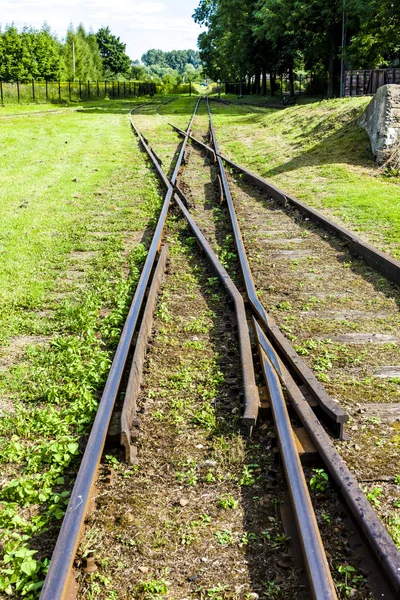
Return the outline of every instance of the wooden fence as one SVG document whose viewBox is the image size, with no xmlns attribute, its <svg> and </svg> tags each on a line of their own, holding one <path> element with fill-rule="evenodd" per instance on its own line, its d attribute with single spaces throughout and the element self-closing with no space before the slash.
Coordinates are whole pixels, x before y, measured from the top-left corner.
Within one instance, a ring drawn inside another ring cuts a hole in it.
<svg viewBox="0 0 400 600">
<path fill-rule="evenodd" d="M 349 70 L 345 72 L 345 97 L 371 95 L 375 94 L 378 88 L 386 84 L 400 84 L 400 68 L 388 68 L 384 69 Z"/>
</svg>

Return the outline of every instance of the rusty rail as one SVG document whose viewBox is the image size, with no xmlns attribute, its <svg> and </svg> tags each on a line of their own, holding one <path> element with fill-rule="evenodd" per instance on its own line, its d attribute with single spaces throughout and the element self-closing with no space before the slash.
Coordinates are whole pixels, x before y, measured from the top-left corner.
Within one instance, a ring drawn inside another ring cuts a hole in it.
<svg viewBox="0 0 400 600">
<path fill-rule="evenodd" d="M 263 323 L 274 343 L 297 376 L 307 388 L 311 396 L 319 406 L 331 429 L 342 439 L 344 434 L 343 427 L 348 418 L 346 414 L 333 400 L 305 362 L 300 357 L 276 323 L 271 315 L 267 314 L 257 296 L 256 291 L 249 267 L 239 227 L 234 209 L 224 168 L 217 147 L 215 152 L 212 148 L 196 139 L 191 134 L 187 138 L 207 151 L 212 156 L 217 156 L 224 191 L 230 213 L 232 226 L 235 232 L 235 241 L 248 295 L 249 300 L 254 310 Z M 172 126 L 179 134 L 186 137 L 186 133 L 172 124 Z"/>
<path fill-rule="evenodd" d="M 316 600 L 335 600 L 337 596 L 319 531 L 306 482 L 299 458 L 294 437 L 279 380 L 260 344 L 260 354 L 263 358 L 262 364 L 272 403 L 272 408 L 276 421 L 285 470 L 287 474 L 294 512 L 301 542 L 311 590 L 312 598 Z M 192 217 L 181 198 L 186 198 L 180 189 L 179 194 L 175 194 L 174 199 L 185 217 L 191 229 L 234 303 L 238 322 L 244 389 L 246 399 L 251 396 L 253 401 L 246 400 L 243 421 L 250 426 L 254 425 L 258 412 L 258 394 L 255 382 L 248 326 L 243 298 L 232 281 Z M 148 153 L 161 178 L 161 168 L 149 147 Z"/>
<path fill-rule="evenodd" d="M 134 333 L 136 329 L 141 309 L 158 251 L 166 219 L 173 193 L 173 187 L 169 184 L 152 241 L 121 336 L 103 393 L 71 496 L 51 560 L 40 598 L 44 600 L 62 600 L 68 598 L 76 584 L 72 572 L 74 559 L 84 525 L 84 521 L 91 502 L 98 468 L 102 454 L 110 421 L 126 364 Z M 187 131 L 189 134 L 199 102 L 197 102 L 194 112 L 189 124 Z M 186 146 L 185 139 L 181 147 Z"/>
<path fill-rule="evenodd" d="M 241 233 L 229 188 L 225 170 L 219 151 L 215 133 L 213 126 L 210 108 L 207 101 L 211 135 L 216 155 L 229 212 L 241 269 L 248 297 L 254 311 L 262 322 L 268 333 L 297 374 L 318 404 L 323 412 L 332 424 L 332 429 L 338 433 L 339 437 L 343 438 L 343 426 L 349 417 L 332 399 L 307 365 L 299 356 L 293 347 L 281 331 L 270 314 L 267 314 L 258 298 L 248 262 Z"/>
<path fill-rule="evenodd" d="M 261 349 L 261 360 L 265 376 L 271 395 L 272 410 L 275 412 L 274 404 L 280 393 L 276 383 L 278 379 L 284 384 L 294 409 L 304 426 L 327 468 L 375 556 L 383 568 L 387 580 L 394 593 L 400 594 L 400 553 L 396 546 L 360 488 L 356 479 L 346 465 L 289 372 L 282 362 L 275 349 L 265 335 L 262 329 L 263 325 L 271 338 L 276 342 L 277 336 L 271 335 L 271 324 L 266 322 L 250 296 L 256 291 L 251 289 L 252 279 L 243 273 L 246 284 L 246 288 L 255 316 L 261 321 L 261 326 L 253 316 L 258 342 Z M 226 183 L 224 189 L 232 220 L 237 225 L 234 229 L 237 244 L 245 253 L 229 189 L 222 164 L 221 176 Z M 279 432 L 280 424 L 275 420 L 281 447 L 281 453 L 285 464 L 285 443 L 290 443 L 289 434 L 284 431 L 284 439 Z M 209 111 L 210 125 L 215 150 L 220 168 L 222 161 L 216 143 L 216 137 L 212 125 L 211 115 Z M 243 272 L 248 266 L 247 260 L 241 262 Z M 278 348 L 283 349 L 283 355 L 287 356 L 286 349 L 278 344 Z M 292 490 L 292 481 L 288 479 L 288 485 Z"/>
<path fill-rule="evenodd" d="M 184 215 L 189 225 L 220 280 L 233 301 L 238 327 L 238 332 L 244 393 L 244 409 L 242 417 L 242 423 L 246 431 L 250 433 L 257 420 L 259 408 L 259 399 L 258 390 L 255 380 L 251 346 L 243 298 L 196 224 L 186 207 L 188 203 L 185 195 L 176 183 L 184 154 L 186 145 L 182 145 L 181 151 L 173 174 L 170 183 L 166 176 L 153 151 L 146 142 L 141 141 L 162 182 L 167 188 L 175 190 L 174 200 Z M 143 137 L 136 127 L 132 125 L 142 141 Z M 186 143 L 189 136 L 185 136 Z"/>
<path fill-rule="evenodd" d="M 337 451 L 333 443 L 289 373 L 276 354 L 274 349 L 259 325 L 254 318 L 257 337 L 260 345 L 280 380 L 285 386 L 290 402 L 312 441 L 357 523 L 361 529 L 369 545 L 382 566 L 394 591 L 400 594 L 400 554 L 384 526 L 373 509 L 362 491 L 357 480 Z"/>
<path fill-rule="evenodd" d="M 149 290 L 146 305 L 138 335 L 133 357 L 121 415 L 120 428 L 120 443 L 125 449 L 125 461 L 132 464 L 136 461 L 137 447 L 132 444 L 131 426 L 137 419 L 137 402 L 141 387 L 143 376 L 143 370 L 146 354 L 147 346 L 151 336 L 154 312 L 158 293 L 164 277 L 167 263 L 169 256 L 169 249 L 168 244 L 165 244 L 162 249 L 157 263 Z"/>
</svg>

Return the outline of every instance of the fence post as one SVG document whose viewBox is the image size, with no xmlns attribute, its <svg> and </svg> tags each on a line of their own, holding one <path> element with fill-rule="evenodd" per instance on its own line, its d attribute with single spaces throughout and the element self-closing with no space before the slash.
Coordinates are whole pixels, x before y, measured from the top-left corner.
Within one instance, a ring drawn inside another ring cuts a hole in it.
<svg viewBox="0 0 400 600">
<path fill-rule="evenodd" d="M 136 82 L 134 82 L 134 97 L 136 97 Z"/>
<path fill-rule="evenodd" d="M 96 81 L 97 87 L 97 99 L 99 99 L 99 82 L 98 80 Z"/>
<path fill-rule="evenodd" d="M 71 82 L 72 81 L 68 80 L 68 92 L 69 102 L 71 102 Z"/>
<path fill-rule="evenodd" d="M 118 100 L 120 97 L 120 83 L 118 80 L 117 84 L 118 92 Z"/>
<path fill-rule="evenodd" d="M 34 80 L 32 77 L 32 99 L 34 103 L 35 101 L 35 93 Z"/>
<path fill-rule="evenodd" d="M 58 89 L 59 95 L 58 93 L 59 98 L 59 102 L 61 102 L 61 82 L 59 79 L 58 84 Z"/>
<path fill-rule="evenodd" d="M 46 96 L 46 102 L 48 102 L 48 82 L 47 78 L 45 82 Z"/>
<path fill-rule="evenodd" d="M 105 98 L 107 95 L 107 83 L 108 82 L 104 81 L 104 88 Z"/>
<path fill-rule="evenodd" d="M 17 93 L 18 103 L 20 103 L 20 94 L 19 83 L 18 78 L 16 82 L 17 84 Z"/>
<path fill-rule="evenodd" d="M 1 79 L 0 81 L 0 92 L 1 102 L 2 106 L 4 104 L 3 99 L 3 83 Z"/>
<path fill-rule="evenodd" d="M 302 89 L 302 74 L 300 74 L 299 77 L 299 89 L 300 95 L 301 97 Z"/>
<path fill-rule="evenodd" d="M 80 79 L 79 80 L 79 98 L 81 101 L 82 97 L 82 83 Z"/>
<path fill-rule="evenodd" d="M 90 99 L 90 83 L 89 79 L 87 83 L 88 95 L 88 99 Z"/>
<path fill-rule="evenodd" d="M 192 85 L 191 80 L 189 80 L 190 88 L 190 97 L 192 94 Z"/>
</svg>

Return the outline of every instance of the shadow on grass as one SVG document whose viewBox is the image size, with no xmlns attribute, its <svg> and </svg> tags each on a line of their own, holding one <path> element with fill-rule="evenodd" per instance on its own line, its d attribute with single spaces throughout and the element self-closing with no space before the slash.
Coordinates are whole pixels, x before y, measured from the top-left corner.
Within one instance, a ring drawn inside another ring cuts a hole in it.
<svg viewBox="0 0 400 600">
<path fill-rule="evenodd" d="M 354 166 L 371 166 L 372 158 L 369 141 L 367 133 L 358 126 L 356 120 L 354 120 L 336 129 L 334 124 L 330 125 L 333 130 L 331 134 L 327 135 L 310 149 L 304 152 L 284 163 L 270 169 L 263 174 L 266 176 L 275 176 L 305 167 L 311 167 L 338 163 L 342 163 Z M 318 124 L 308 135 L 311 139 L 319 133 L 322 125 Z"/>
</svg>

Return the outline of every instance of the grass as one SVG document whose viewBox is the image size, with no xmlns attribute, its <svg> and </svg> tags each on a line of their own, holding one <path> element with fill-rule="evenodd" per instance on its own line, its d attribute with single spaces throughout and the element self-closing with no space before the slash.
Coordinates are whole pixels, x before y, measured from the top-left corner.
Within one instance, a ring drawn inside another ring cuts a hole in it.
<svg viewBox="0 0 400 600">
<path fill-rule="evenodd" d="M 11 118 L 3 121 L 1 142 L 2 214 L 0 229 L 2 268 L 0 276 L 1 293 L 0 342 L 2 349 L 0 383 L 1 416 L 0 425 L 2 488 L 0 495 L 0 537 L 2 541 L 2 561 L 0 565 L 0 593 L 31 599 L 38 597 L 60 522 L 63 516 L 80 457 L 110 365 L 111 360 L 146 254 L 146 247 L 139 242 L 145 229 L 153 227 L 160 205 L 157 183 L 132 138 L 128 119 L 115 103 L 103 103 L 101 111 L 65 111 L 61 114 L 37 115 L 32 119 Z M 120 104 L 125 113 L 130 106 Z"/>
<path fill-rule="evenodd" d="M 173 102 L 159 107 L 156 112 L 152 111 L 138 111 L 134 116 L 134 122 L 142 133 L 149 136 L 149 143 L 162 161 L 164 170 L 168 173 L 168 177 L 172 175 L 182 139 L 168 124 L 169 121 L 175 125 L 186 130 L 191 115 L 194 109 L 197 99 L 196 95 L 191 97 L 181 97 Z"/>
<path fill-rule="evenodd" d="M 230 107 L 213 103 L 212 108 L 221 150 L 236 161 L 261 175 L 308 204 L 327 213 L 395 257 L 400 258 L 400 180 L 379 170 L 372 158 L 368 136 L 357 124 L 357 119 L 370 100 L 368 97 L 319 101 L 290 107 L 283 110 L 266 109 L 255 112 L 243 107 Z"/>
</svg>

